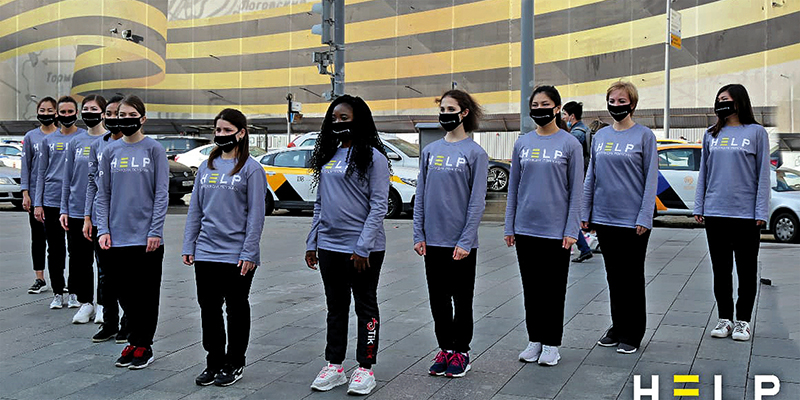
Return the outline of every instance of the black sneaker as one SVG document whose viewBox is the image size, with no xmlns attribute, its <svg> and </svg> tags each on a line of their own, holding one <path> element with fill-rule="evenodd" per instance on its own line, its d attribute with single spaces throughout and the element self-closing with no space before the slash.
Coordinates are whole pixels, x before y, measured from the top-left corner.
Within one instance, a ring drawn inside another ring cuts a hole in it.
<svg viewBox="0 0 800 400">
<path fill-rule="evenodd" d="M 228 386 L 232 385 L 243 377 L 243 366 L 236 368 L 230 365 L 225 365 L 216 376 L 214 383 L 217 386 Z"/>
<path fill-rule="evenodd" d="M 219 369 L 215 368 L 209 368 L 207 367 L 201 374 L 196 377 L 195 381 L 197 385 L 203 386 L 207 386 L 215 383 L 215 379 L 219 372 Z"/>
<path fill-rule="evenodd" d="M 444 375 L 448 367 L 449 361 L 451 354 L 444 351 L 440 351 L 437 355 L 434 360 L 434 364 L 430 367 L 429 372 L 430 375 L 440 376 Z"/>
<path fill-rule="evenodd" d="M 573 261 L 571 262 L 580 263 L 587 260 L 592 258 L 593 256 L 592 251 L 588 251 L 590 252 L 582 253 L 577 257 L 571 260 Z"/>
<path fill-rule="evenodd" d="M 28 293 L 31 294 L 39 294 L 48 290 L 48 288 L 45 281 L 37 278 L 32 286 L 28 289 Z"/>
<path fill-rule="evenodd" d="M 115 364 L 118 367 L 128 367 L 134 359 L 134 353 L 135 347 L 128 344 L 123 350 L 120 357 L 117 360 Z"/>
<path fill-rule="evenodd" d="M 123 327 L 124 328 L 120 329 L 116 335 L 115 340 L 117 344 L 121 344 L 128 343 L 129 332 Z"/>
<path fill-rule="evenodd" d="M 596 343 L 599 345 L 605 347 L 613 347 L 619 345 L 619 341 L 615 338 L 610 335 L 608 331 L 607 331 L 603 338 L 602 338 Z"/>
<path fill-rule="evenodd" d="M 154 357 L 152 349 L 149 347 L 136 347 L 133 353 L 133 359 L 128 368 L 133 370 L 138 369 L 142 369 L 148 366 L 154 361 Z"/>
<path fill-rule="evenodd" d="M 471 370 L 471 366 L 468 353 L 464 353 L 454 352 L 451 356 L 449 360 L 448 367 L 445 373 L 446 376 L 452 378 L 459 378 L 465 376 L 467 371 Z"/>
<path fill-rule="evenodd" d="M 92 341 L 96 343 L 103 342 L 107 341 L 115 337 L 119 330 L 115 327 L 110 325 L 102 324 L 98 332 L 92 337 Z"/>
<path fill-rule="evenodd" d="M 619 343 L 617 350 L 618 353 L 627 354 L 631 354 L 635 353 L 638 349 L 635 347 L 631 345 L 623 343 Z"/>
</svg>

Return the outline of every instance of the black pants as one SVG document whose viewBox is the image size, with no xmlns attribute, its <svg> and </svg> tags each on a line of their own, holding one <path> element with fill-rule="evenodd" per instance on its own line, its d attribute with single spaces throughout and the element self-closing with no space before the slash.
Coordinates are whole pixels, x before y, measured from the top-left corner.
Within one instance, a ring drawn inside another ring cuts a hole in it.
<svg viewBox="0 0 800 400">
<path fill-rule="evenodd" d="M 560 346 L 563 333 L 565 300 L 570 262 L 570 250 L 562 248 L 562 240 L 541 238 L 522 235 L 515 235 L 516 250 L 520 268 L 520 272 L 523 288 L 526 324 L 528 335 L 530 342 L 538 342 L 550 346 Z"/>
<path fill-rule="evenodd" d="M 77 298 L 80 303 L 93 303 L 94 297 L 93 248 L 93 243 L 87 240 L 83 235 L 83 219 L 73 218 L 69 218 L 67 235 L 69 255 L 69 275 L 68 282 L 71 293 L 77 294 Z"/>
<path fill-rule="evenodd" d="M 732 271 L 735 257 L 736 267 L 739 282 L 738 297 L 736 304 L 736 319 L 742 321 L 750 321 L 757 291 L 758 254 L 760 243 L 760 228 L 753 219 L 744 219 L 717 217 L 705 217 L 707 239 L 714 278 L 714 292 L 717 304 L 719 318 L 733 320 L 734 314 Z"/>
<path fill-rule="evenodd" d="M 44 271 L 45 267 L 46 237 L 44 224 L 36 220 L 32 211 L 27 214 L 29 214 L 29 221 L 31 233 L 31 253 L 34 271 Z"/>
<path fill-rule="evenodd" d="M 637 235 L 636 229 L 603 225 L 594 225 L 601 244 L 609 291 L 612 326 L 608 333 L 610 337 L 616 339 L 620 342 L 639 348 L 646 329 L 646 312 L 644 268 L 647 246 L 651 230 L 642 235 Z"/>
<path fill-rule="evenodd" d="M 357 326 L 358 335 L 356 357 L 359 364 L 366 367 L 375 364 L 378 348 L 380 320 L 377 299 L 377 287 L 381 268 L 386 251 L 372 252 L 369 257 L 370 268 L 362 272 L 357 272 L 350 258 L 352 254 L 342 253 L 318 249 L 319 266 L 324 286 L 328 311 L 327 318 L 327 344 L 325 352 L 326 360 L 333 364 L 342 364 L 346 355 L 351 292 L 355 303 L 355 311 L 358 319 Z"/>
<path fill-rule="evenodd" d="M 426 246 L 425 267 L 431 310 L 434 321 L 434 330 L 440 349 L 466 353 L 470 350 L 470 345 L 473 335 L 473 302 L 476 271 L 477 248 L 472 249 L 467 257 L 459 261 L 453 260 L 454 248 Z"/>
<path fill-rule="evenodd" d="M 108 250 L 108 256 L 104 271 L 106 278 L 111 280 L 112 287 L 116 289 L 128 320 L 129 335 L 128 339 L 130 344 L 137 347 L 148 347 L 152 345 L 158 319 L 164 245 L 152 252 L 146 252 L 146 246 L 114 247 Z"/>
<path fill-rule="evenodd" d="M 43 207 L 45 220 L 44 221 L 45 233 L 47 245 L 47 261 L 51 283 L 54 294 L 63 294 L 63 290 L 65 285 L 64 271 L 65 267 L 66 251 L 65 232 L 60 223 L 60 211 L 59 207 Z"/>
<path fill-rule="evenodd" d="M 240 276 L 241 268 L 235 264 L 195 261 L 195 268 L 197 291 L 197 299 L 201 309 L 202 333 L 203 346 L 207 353 L 207 367 L 217 369 L 229 364 L 237 368 L 245 365 L 245 355 L 249 340 L 250 328 L 250 313 L 249 294 L 255 270 L 250 271 L 246 276 Z M 224 302 L 227 315 L 227 353 L 226 350 L 226 332 L 222 309 Z"/>
<path fill-rule="evenodd" d="M 109 262 L 109 250 L 104 250 L 100 247 L 97 232 L 97 227 L 93 225 L 92 231 L 95 259 L 97 267 L 97 304 L 103 306 L 103 317 L 104 325 L 118 327 L 120 323 L 119 314 L 119 309 L 122 305 L 119 298 L 118 293 L 119 289 L 114 287 L 110 278 L 106 275 L 104 265 Z M 123 313 L 122 325 L 126 327 L 126 318 Z"/>
</svg>

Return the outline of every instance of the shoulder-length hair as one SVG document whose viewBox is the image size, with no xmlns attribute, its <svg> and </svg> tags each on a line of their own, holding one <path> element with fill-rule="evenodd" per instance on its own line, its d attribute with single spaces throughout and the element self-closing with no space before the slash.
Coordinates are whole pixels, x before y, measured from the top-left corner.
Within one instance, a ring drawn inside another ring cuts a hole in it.
<svg viewBox="0 0 800 400">
<path fill-rule="evenodd" d="M 236 109 L 228 108 L 221 111 L 214 119 L 214 127 L 219 120 L 223 120 L 233 125 L 239 130 L 244 130 L 244 136 L 238 142 L 236 148 L 236 157 L 237 161 L 233 169 L 230 173 L 232 175 L 238 173 L 244 166 L 248 160 L 249 156 L 249 139 L 247 129 L 247 120 L 243 113 Z M 207 164 L 209 169 L 213 170 L 215 169 L 213 164 L 214 160 L 221 156 L 223 152 L 219 146 L 215 146 L 209 155 Z"/>
<path fill-rule="evenodd" d="M 740 123 L 744 125 L 749 124 L 760 124 L 755 119 L 749 95 L 745 87 L 740 84 L 728 84 L 719 89 L 715 98 L 715 102 L 723 92 L 728 92 L 734 103 L 735 107 Z M 715 139 L 721 130 L 726 124 L 726 119 L 718 117 L 717 122 L 708 131 Z"/>
</svg>

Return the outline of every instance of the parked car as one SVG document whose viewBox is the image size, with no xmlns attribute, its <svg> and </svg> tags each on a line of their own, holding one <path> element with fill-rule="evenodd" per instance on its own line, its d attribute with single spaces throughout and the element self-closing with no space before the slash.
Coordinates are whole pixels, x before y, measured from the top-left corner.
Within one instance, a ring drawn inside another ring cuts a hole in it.
<svg viewBox="0 0 800 400">
<path fill-rule="evenodd" d="M 308 168 L 314 147 L 309 146 L 282 149 L 270 152 L 258 159 L 265 171 L 268 184 L 268 192 L 266 202 L 266 215 L 271 214 L 274 209 L 285 209 L 293 211 L 302 210 L 313 210 L 316 199 L 316 188 L 312 188 L 312 171 Z M 411 168 L 392 165 L 393 174 L 390 179 L 389 205 L 386 216 L 392 218 L 399 216 L 401 212 L 409 212 L 413 210 L 413 206 L 418 168 Z"/>
<path fill-rule="evenodd" d="M 387 154 L 392 162 L 392 166 L 414 168 L 418 170 L 420 153 L 418 144 L 411 143 L 401 139 L 381 134 L 381 139 L 387 151 Z M 508 187 L 508 182 L 510 167 L 510 162 L 502 160 L 490 159 L 487 181 L 487 190 L 497 192 L 506 191 Z M 319 132 L 311 132 L 298 137 L 290 143 L 288 147 L 314 146 Z"/>
<path fill-rule="evenodd" d="M 656 215 L 682 215 L 689 216 L 693 214 L 697 179 L 699 174 L 702 148 L 702 144 L 675 144 L 658 147 L 658 156 L 659 174 L 656 203 Z M 772 168 L 770 174 L 771 186 L 770 212 L 765 231 L 772 233 L 778 242 L 796 242 L 800 237 L 800 225 L 798 225 L 798 216 L 800 216 L 800 172 L 784 167 L 776 169 Z"/>
<path fill-rule="evenodd" d="M 2 143 L 0 146 L 0 161 L 4 166 L 14 168 L 21 168 L 21 162 L 22 146 L 18 144 L 8 143 Z"/>
<path fill-rule="evenodd" d="M 176 135 L 172 136 L 153 136 L 154 139 L 164 146 L 168 159 L 173 159 L 178 154 L 184 153 L 195 148 L 211 143 L 210 139 L 202 137 L 188 136 L 179 136 Z"/>
<path fill-rule="evenodd" d="M 22 209 L 22 194 L 20 185 L 21 179 L 21 170 L 16 168 L 6 167 L 0 166 L 0 202 L 10 202 L 18 209 Z"/>
<path fill-rule="evenodd" d="M 169 176 L 170 180 L 169 187 L 169 195 L 170 201 L 177 201 L 187 194 L 192 192 L 195 178 L 195 172 L 190 168 L 184 165 L 169 159 Z"/>
<path fill-rule="evenodd" d="M 215 148 L 214 143 L 200 146 L 186 152 L 175 155 L 174 160 L 189 167 L 195 172 L 198 168 L 203 161 L 207 160 L 210 153 Z M 257 159 L 267 153 L 267 152 L 259 147 L 251 146 L 249 148 L 250 156 Z"/>
</svg>

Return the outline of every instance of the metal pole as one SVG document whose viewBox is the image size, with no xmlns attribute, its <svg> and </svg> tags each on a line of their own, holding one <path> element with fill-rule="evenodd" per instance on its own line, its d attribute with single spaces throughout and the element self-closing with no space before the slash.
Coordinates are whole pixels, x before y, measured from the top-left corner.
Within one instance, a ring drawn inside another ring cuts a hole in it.
<svg viewBox="0 0 800 400">
<path fill-rule="evenodd" d="M 671 0 L 666 0 L 666 14 L 667 18 L 666 25 L 665 58 L 665 96 L 664 117 L 664 121 L 663 125 L 665 138 L 669 138 L 670 95 L 670 58 L 671 36 L 670 32 L 671 20 L 671 9 L 670 4 Z"/>
<path fill-rule="evenodd" d="M 286 138 L 287 136 L 287 141 L 286 145 L 288 146 L 291 141 L 292 126 L 291 122 L 292 112 L 292 106 L 293 94 L 289 93 L 286 98 L 288 103 L 287 118 L 287 131 Z"/>
<path fill-rule="evenodd" d="M 782 74 L 780 76 L 788 80 L 790 85 L 790 125 L 792 133 L 796 133 L 795 129 L 794 114 L 794 83 L 793 76 L 789 76 Z"/>
<path fill-rule="evenodd" d="M 334 98 L 343 95 L 345 91 L 345 0 L 334 0 L 334 40 L 335 56 L 334 65 L 335 69 L 334 82 Z"/>
<path fill-rule="evenodd" d="M 529 99 L 534 87 L 534 76 L 535 72 L 534 61 L 534 0 L 522 0 L 521 21 L 521 74 L 520 97 L 520 129 L 521 133 L 525 133 L 533 129 L 533 123 L 529 116 L 530 110 L 529 103 Z"/>
</svg>

